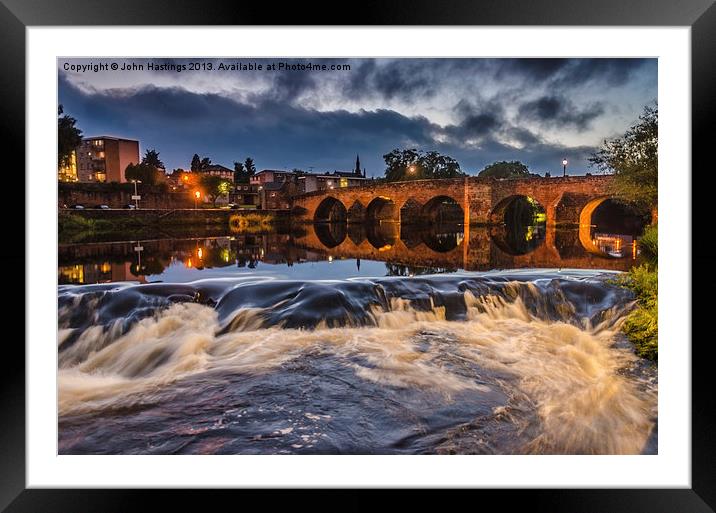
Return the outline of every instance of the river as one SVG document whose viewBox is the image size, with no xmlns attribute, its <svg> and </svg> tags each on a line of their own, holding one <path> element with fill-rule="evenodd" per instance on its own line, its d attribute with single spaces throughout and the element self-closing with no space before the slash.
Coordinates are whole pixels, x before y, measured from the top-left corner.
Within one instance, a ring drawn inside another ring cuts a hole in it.
<svg viewBox="0 0 716 513">
<path fill-rule="evenodd" d="M 374 227 L 315 225 L 292 231 L 258 230 L 172 234 L 155 233 L 135 238 L 78 234 L 60 242 L 58 269 L 58 369 L 59 453 L 68 454 L 651 454 L 657 453 L 657 364 L 638 358 L 618 328 L 634 304 L 630 293 L 608 281 L 641 261 L 635 234 L 547 229 L 544 225 L 513 229 L 446 227 L 409 228 L 389 223 Z"/>
</svg>

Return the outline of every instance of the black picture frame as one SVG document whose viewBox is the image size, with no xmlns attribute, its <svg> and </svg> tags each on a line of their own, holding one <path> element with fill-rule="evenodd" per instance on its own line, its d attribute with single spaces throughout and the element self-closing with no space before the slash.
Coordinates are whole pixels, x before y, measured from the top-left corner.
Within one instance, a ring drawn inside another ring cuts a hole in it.
<svg viewBox="0 0 716 513">
<path fill-rule="evenodd" d="M 25 83 L 26 49 L 25 29 L 29 26 L 148 25 L 349 25 L 418 25 L 691 26 L 692 114 L 692 168 L 705 172 L 714 165 L 707 160 L 713 142 L 716 104 L 711 97 L 716 88 L 716 7 L 713 0 L 603 0 L 599 2 L 568 0 L 504 0 L 496 2 L 418 0 L 386 3 L 367 1 L 353 4 L 348 11 L 321 2 L 288 4 L 278 9 L 275 4 L 177 0 L 128 0 L 110 5 L 94 0 L 0 0 L 0 90 L 2 94 L 1 136 L 10 152 L 13 175 L 25 167 Z M 207 494 L 220 499 L 236 491 L 157 490 L 130 490 L 26 489 L 25 432 L 25 351 L 20 336 L 5 335 L 3 349 L 5 366 L 0 374 L 0 509 L 8 512 L 127 511 L 151 508 L 149 497 L 160 500 L 164 510 L 180 505 L 182 509 L 206 508 Z M 499 500 L 502 506 L 521 501 L 531 510 L 603 512 L 713 512 L 716 508 L 716 423 L 713 415 L 716 403 L 709 378 L 712 364 L 707 354 L 710 344 L 708 337 L 692 346 L 692 489 L 652 489 L 478 490 L 482 496 Z M 12 251 L 0 251 L 3 268 L 8 271 L 6 297 L 25 313 L 25 301 L 19 299 L 16 291 L 24 290 L 24 275 L 33 271 L 25 266 L 25 227 L 13 216 L 12 222 L 5 222 L 5 236 L 12 241 Z M 336 505 L 336 509 L 361 509 L 372 507 L 371 501 L 351 491 L 351 498 L 330 498 L 324 503 Z M 28 198 L 22 179 L 12 182 L 12 198 L 5 208 L 20 208 L 19 198 Z M 692 320 L 703 324 L 709 303 L 692 300 Z M 693 254 L 692 268 L 702 269 L 712 262 L 708 254 Z M 692 186 L 694 205 L 707 191 Z M 243 504 L 249 504 L 254 492 L 241 491 Z M 699 220 L 693 215 L 692 235 L 699 232 Z M 412 498 L 423 501 L 423 491 L 413 491 Z M 13 319 L 19 318 L 20 312 L 6 313 L 5 319 Z M 706 288 L 712 279 L 705 276 L 700 282 Z M 459 497 L 451 496 L 453 505 Z M 284 495 L 273 493 L 278 500 Z"/>
</svg>

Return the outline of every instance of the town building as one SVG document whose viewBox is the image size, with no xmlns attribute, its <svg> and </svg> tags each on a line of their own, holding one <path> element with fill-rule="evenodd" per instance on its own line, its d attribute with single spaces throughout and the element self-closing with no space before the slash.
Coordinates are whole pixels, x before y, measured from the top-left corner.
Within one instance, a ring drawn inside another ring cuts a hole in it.
<svg viewBox="0 0 716 513">
<path fill-rule="evenodd" d="M 77 152 L 77 174 L 79 182 L 114 182 L 123 183 L 127 182 L 124 172 L 128 165 L 140 163 L 138 140 L 133 140 L 107 136 L 83 138 Z"/>
<path fill-rule="evenodd" d="M 234 170 L 228 168 L 219 164 L 212 164 L 205 168 L 200 170 L 199 172 L 207 175 L 218 176 L 221 178 L 231 182 L 232 184 L 234 181 Z"/>
<path fill-rule="evenodd" d="M 239 208 L 259 208 L 261 204 L 260 197 L 259 185 L 247 183 L 240 183 L 235 185 L 229 196 L 229 202 L 238 205 Z"/>
<path fill-rule="evenodd" d="M 283 182 L 292 178 L 298 173 L 295 171 L 275 170 L 265 169 L 256 173 L 250 177 L 250 184 L 259 186 L 273 182 Z"/>
<path fill-rule="evenodd" d="M 297 177 L 298 189 L 298 194 L 316 191 L 363 185 L 368 179 L 362 176 L 358 176 L 351 172 L 335 171 L 331 173 L 321 174 L 308 174 Z"/>
<path fill-rule="evenodd" d="M 289 180 L 283 180 L 285 181 L 269 182 L 259 187 L 259 196 L 261 208 L 265 210 L 282 210 L 289 209 L 291 202 L 290 197 L 296 193 L 296 184 Z"/>
<path fill-rule="evenodd" d="M 337 171 L 322 173 L 305 172 L 298 170 L 290 171 L 263 169 L 250 178 L 250 184 L 258 186 L 261 208 L 268 209 L 287 209 L 290 205 L 290 197 L 294 195 L 317 191 L 349 187 L 360 186 L 373 179 L 366 178 L 365 169 L 361 169 L 359 157 L 357 154 L 355 168 L 351 171 Z"/>
</svg>

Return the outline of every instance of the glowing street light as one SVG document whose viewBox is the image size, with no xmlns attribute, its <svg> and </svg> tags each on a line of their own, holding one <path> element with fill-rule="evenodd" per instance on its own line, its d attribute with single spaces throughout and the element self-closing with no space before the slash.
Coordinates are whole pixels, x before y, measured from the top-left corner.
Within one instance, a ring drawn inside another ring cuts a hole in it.
<svg viewBox="0 0 716 513">
<path fill-rule="evenodd" d="M 195 202 L 195 209 L 197 209 L 198 208 L 197 203 L 201 196 L 200 190 L 199 192 L 198 190 L 194 192 Z"/>
<path fill-rule="evenodd" d="M 566 169 L 568 162 L 568 161 L 565 157 L 562 162 L 563 166 L 563 177 L 567 176 L 566 175 Z"/>
</svg>

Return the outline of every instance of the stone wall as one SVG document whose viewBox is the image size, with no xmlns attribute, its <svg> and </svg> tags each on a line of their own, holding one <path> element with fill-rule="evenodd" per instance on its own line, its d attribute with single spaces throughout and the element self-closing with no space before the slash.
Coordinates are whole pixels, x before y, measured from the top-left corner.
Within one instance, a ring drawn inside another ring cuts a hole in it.
<svg viewBox="0 0 716 513">
<path fill-rule="evenodd" d="M 226 209 L 140 209 L 134 210 L 120 210 L 84 209 L 86 210 L 59 209 L 58 214 L 60 222 L 72 216 L 77 216 L 85 219 L 100 220 L 111 222 L 116 221 L 119 228 L 129 225 L 148 226 L 184 226 L 188 227 L 207 226 L 220 226 L 230 230 L 233 218 L 247 218 L 247 223 L 232 223 L 244 225 L 260 223 L 283 224 L 288 223 L 289 211 L 241 211 Z"/>
<path fill-rule="evenodd" d="M 104 203 L 111 208 L 121 208 L 125 205 L 136 203 L 130 198 L 134 193 L 134 184 L 102 184 L 80 183 L 58 183 L 58 204 L 60 208 L 64 205 L 70 206 L 80 204 L 87 208 L 91 208 Z M 162 209 L 193 208 L 194 200 L 189 192 L 169 192 L 158 186 L 145 186 L 138 184 L 138 193 L 141 197 L 139 204 L 141 209 Z"/>
</svg>

